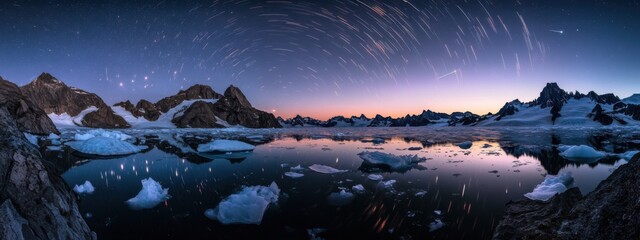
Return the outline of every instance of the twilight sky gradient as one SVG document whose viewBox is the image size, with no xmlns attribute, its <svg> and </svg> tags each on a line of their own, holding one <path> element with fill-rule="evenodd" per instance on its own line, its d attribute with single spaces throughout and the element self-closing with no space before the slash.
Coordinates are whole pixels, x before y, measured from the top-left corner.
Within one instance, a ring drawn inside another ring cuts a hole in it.
<svg viewBox="0 0 640 240">
<path fill-rule="evenodd" d="M 548 0 L 399 0 L 231 1 L 69 0 L 4 0 L 0 5 L 0 75 L 23 86 L 42 72 L 49 72 L 68 84 L 99 94 L 109 104 L 128 99 L 136 101 L 142 98 L 155 101 L 196 83 L 208 84 L 221 93 L 230 83 L 240 87 L 255 107 L 287 118 L 297 114 L 324 119 L 337 115 L 381 114 L 395 117 L 428 109 L 445 112 L 469 110 L 480 114 L 495 112 L 507 101 L 517 98 L 526 101 L 534 99 L 546 82 L 556 82 L 566 90 L 609 92 L 625 97 L 640 91 L 640 1 Z"/>
</svg>

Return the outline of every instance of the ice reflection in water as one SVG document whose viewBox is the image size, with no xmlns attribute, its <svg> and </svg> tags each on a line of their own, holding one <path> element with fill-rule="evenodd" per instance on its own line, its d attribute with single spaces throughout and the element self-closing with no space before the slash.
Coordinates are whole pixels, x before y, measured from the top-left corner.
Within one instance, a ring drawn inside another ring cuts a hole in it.
<svg viewBox="0 0 640 240">
<path fill-rule="evenodd" d="M 303 239 L 308 237 L 307 229 L 321 228 L 326 230 L 315 235 L 330 239 L 350 237 L 365 238 L 434 238 L 485 239 L 490 237 L 501 216 L 505 202 L 521 198 L 543 180 L 545 175 L 572 172 L 577 186 L 584 192 L 592 191 L 599 182 L 610 174 L 612 168 L 625 162 L 610 158 L 601 159 L 599 163 L 579 165 L 562 159 L 554 146 L 561 144 L 588 144 L 605 151 L 616 152 L 628 150 L 629 146 L 615 129 L 603 132 L 577 130 L 573 133 L 531 130 L 515 130 L 499 131 L 483 129 L 473 132 L 453 132 L 424 128 L 367 130 L 365 135 L 358 129 L 334 129 L 225 132 L 200 131 L 157 134 L 133 131 L 129 134 L 137 137 L 137 144 L 146 144 L 152 147 L 151 151 L 114 159 L 88 160 L 76 157 L 67 149 L 63 152 L 45 152 L 46 156 L 61 170 L 70 187 L 88 180 L 96 187 L 94 194 L 81 197 L 80 208 L 91 227 L 101 239 L 144 238 L 166 239 L 239 238 Z M 216 207 L 221 200 L 245 186 L 269 185 L 274 180 L 283 191 L 279 204 L 268 208 L 260 225 L 223 225 L 204 216 L 204 210 Z M 378 151 L 398 155 L 417 155 L 428 159 L 405 173 L 364 165 L 357 153 Z M 172 197 L 150 210 L 131 211 L 124 202 L 140 191 L 140 180 L 150 177 L 161 183 Z M 261 144 L 251 153 L 207 155 L 194 153 L 188 149 L 215 138 L 233 138 Z M 314 163 L 348 171 L 343 173 L 323 174 L 308 169 Z M 355 194 L 353 200 L 332 204 L 330 195 L 343 191 Z M 305 167 L 294 171 L 305 175 L 298 178 L 291 178 L 284 175 L 298 165 Z M 470 149 L 462 149 L 457 144 L 469 140 L 473 141 Z M 443 228 L 430 232 L 430 227 L 439 226 L 439 218 L 444 224 Z M 370 174 L 382 175 L 380 182 L 369 179 Z"/>
</svg>

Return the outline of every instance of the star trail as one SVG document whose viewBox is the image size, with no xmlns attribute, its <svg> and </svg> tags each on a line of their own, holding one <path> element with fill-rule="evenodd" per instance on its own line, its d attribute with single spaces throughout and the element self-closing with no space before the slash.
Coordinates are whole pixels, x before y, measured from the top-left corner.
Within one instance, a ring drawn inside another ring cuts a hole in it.
<svg viewBox="0 0 640 240">
<path fill-rule="evenodd" d="M 197 83 L 208 84 L 221 93 L 230 83 L 240 87 L 256 107 L 287 118 L 299 114 L 322 118 L 338 115 L 380 114 L 397 116 L 429 109 L 446 112 L 469 110 L 482 114 L 497 110 L 504 102 L 517 98 L 532 100 L 546 82 L 557 82 L 568 90 L 599 90 L 603 93 L 612 91 L 624 98 L 640 90 L 639 33 L 640 21 L 638 1 L 437 1 L 392 0 L 382 1 L 125 1 L 4 1 L 0 8 L 0 76 L 24 85 L 44 71 L 51 73 L 68 84 L 100 94 L 109 104 L 128 99 L 136 101 L 142 98 L 154 101 Z"/>
</svg>

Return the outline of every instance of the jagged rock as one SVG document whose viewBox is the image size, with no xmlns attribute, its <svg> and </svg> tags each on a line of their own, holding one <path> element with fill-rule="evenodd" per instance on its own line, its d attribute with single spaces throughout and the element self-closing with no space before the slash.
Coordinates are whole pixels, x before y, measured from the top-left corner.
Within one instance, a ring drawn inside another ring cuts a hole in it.
<svg viewBox="0 0 640 240">
<path fill-rule="evenodd" d="M 88 127 L 113 128 L 126 128 L 130 125 L 120 116 L 114 114 L 112 109 L 96 94 L 87 92 L 83 90 L 68 86 L 48 73 L 43 73 L 32 82 L 20 88 L 21 92 L 48 114 L 52 113 L 59 114 L 66 113 L 72 116 L 76 116 L 82 111 L 90 107 L 94 106 L 98 108 L 98 112 L 91 114 L 95 117 L 100 116 L 108 119 L 102 119 L 98 121 L 94 119 L 81 122 L 86 122 L 90 125 L 84 125 Z M 92 125 L 94 123 L 98 125 Z"/>
<path fill-rule="evenodd" d="M 639 121 L 640 121 L 640 105 L 630 104 L 628 104 L 625 109 L 624 114 L 632 117 L 634 120 Z"/>
<path fill-rule="evenodd" d="M 172 119 L 172 121 L 177 127 L 182 128 L 223 128 L 224 126 L 220 124 L 216 123 L 217 120 L 213 110 L 213 104 L 202 101 L 197 101 L 190 106 L 181 116 Z"/>
<path fill-rule="evenodd" d="M 372 120 L 369 126 L 372 127 L 380 127 L 387 126 L 391 125 L 392 118 L 390 117 L 384 117 L 378 114 L 372 119 Z"/>
<path fill-rule="evenodd" d="M 434 112 L 430 110 L 423 110 L 423 111 L 420 115 L 421 117 L 431 121 L 435 121 L 445 119 L 450 119 L 450 115 L 445 113 Z"/>
<path fill-rule="evenodd" d="M 60 134 L 51 120 L 42 109 L 41 109 L 25 96 L 21 92 L 17 85 L 5 80 L 0 76 L 0 106 L 6 107 L 7 110 L 16 121 L 18 127 L 21 131 L 41 135 L 47 135 L 51 133 Z"/>
<path fill-rule="evenodd" d="M 459 124 L 461 124 L 465 126 L 470 125 L 474 125 L 481 121 L 486 120 L 488 116 L 482 116 L 468 112 L 463 113 L 457 112 L 453 112 L 451 118 L 448 122 L 449 126 L 456 126 Z"/>
<path fill-rule="evenodd" d="M 547 83 L 541 92 L 539 97 L 535 101 L 534 99 L 533 105 L 539 105 L 543 108 L 557 106 L 561 106 L 568 101 L 568 93 L 562 89 L 555 83 Z"/>
<path fill-rule="evenodd" d="M 593 120 L 599 122 L 603 125 L 610 125 L 612 124 L 614 119 L 610 116 L 605 113 L 600 104 L 596 104 L 590 115 L 592 116 Z"/>
<path fill-rule="evenodd" d="M 618 102 L 613 105 L 613 110 L 615 111 L 619 111 L 625 109 L 627 106 L 628 105 L 623 102 Z"/>
<path fill-rule="evenodd" d="M 637 174 L 640 167 L 640 154 L 636 154 L 629 163 L 621 166 L 611 174 L 608 178 L 601 182 L 595 190 L 583 197 L 577 188 L 573 188 L 555 196 L 548 202 L 527 199 L 507 203 L 507 208 L 504 217 L 499 223 L 494 234 L 493 239 L 640 239 L 640 186 L 640 179 Z"/>
<path fill-rule="evenodd" d="M 162 113 L 160 111 L 156 106 L 156 105 L 146 100 L 142 99 L 136 104 L 136 108 L 144 118 L 150 121 L 155 121 L 159 118 Z M 215 94 L 212 95 L 216 96 Z"/>
<path fill-rule="evenodd" d="M 511 115 L 514 115 L 519 110 L 514 106 L 522 104 L 518 99 L 514 100 L 515 101 L 505 103 L 505 105 L 498 111 L 496 121 L 498 121 L 502 119 L 503 117 Z"/>
<path fill-rule="evenodd" d="M 237 87 L 230 85 L 225 92 L 222 98 L 213 104 L 214 108 L 213 110 L 216 116 L 233 125 L 239 124 L 246 127 L 255 128 L 278 128 L 282 127 L 273 115 L 273 114 L 261 111 L 253 108 L 244 95 Z"/>
<path fill-rule="evenodd" d="M 175 95 L 168 97 L 162 99 L 155 103 L 155 108 L 164 113 L 177 106 L 186 100 L 203 99 L 218 99 L 223 96 L 217 93 L 209 86 L 197 84 L 190 87 L 186 90 L 181 90 Z M 150 109 L 145 109 L 146 112 Z"/>
<path fill-rule="evenodd" d="M 127 128 L 131 126 L 120 116 L 115 114 L 110 107 L 102 107 L 95 111 L 91 112 L 85 115 L 81 121 L 82 125 L 94 128 Z"/>
<path fill-rule="evenodd" d="M 5 107 L 0 107 L 0 158 L 0 220 L 1 224 L 0 231 L 0 239 L 96 239 L 95 233 L 91 231 L 83 219 L 78 209 L 75 195 L 60 176 L 53 175 L 50 170 L 42 162 L 42 158 L 38 150 L 26 140 L 24 136 L 18 128 L 15 121 Z"/>
<path fill-rule="evenodd" d="M 132 113 L 133 116 L 138 117 L 142 116 L 142 115 L 134 105 L 128 100 L 126 101 L 115 103 L 114 106 L 118 106 L 123 108 L 128 111 Z"/>
</svg>

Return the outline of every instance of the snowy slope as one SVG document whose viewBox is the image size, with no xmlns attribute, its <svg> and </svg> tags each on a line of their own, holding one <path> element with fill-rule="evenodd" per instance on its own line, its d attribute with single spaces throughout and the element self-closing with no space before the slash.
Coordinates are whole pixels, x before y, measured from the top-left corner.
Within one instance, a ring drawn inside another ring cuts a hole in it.
<svg viewBox="0 0 640 240">
<path fill-rule="evenodd" d="M 640 105 L 640 94 L 633 94 L 632 96 L 622 99 L 622 102 L 629 104 L 631 104 Z"/>
<path fill-rule="evenodd" d="M 74 116 L 70 116 L 70 115 L 66 113 L 59 114 L 52 113 L 48 114 L 48 116 L 53 122 L 55 126 L 59 128 L 80 127 L 82 126 L 82 120 L 86 114 L 93 112 L 98 110 L 98 108 L 94 106 L 91 106 L 84 110 L 79 113 L 78 115 Z"/>
</svg>

